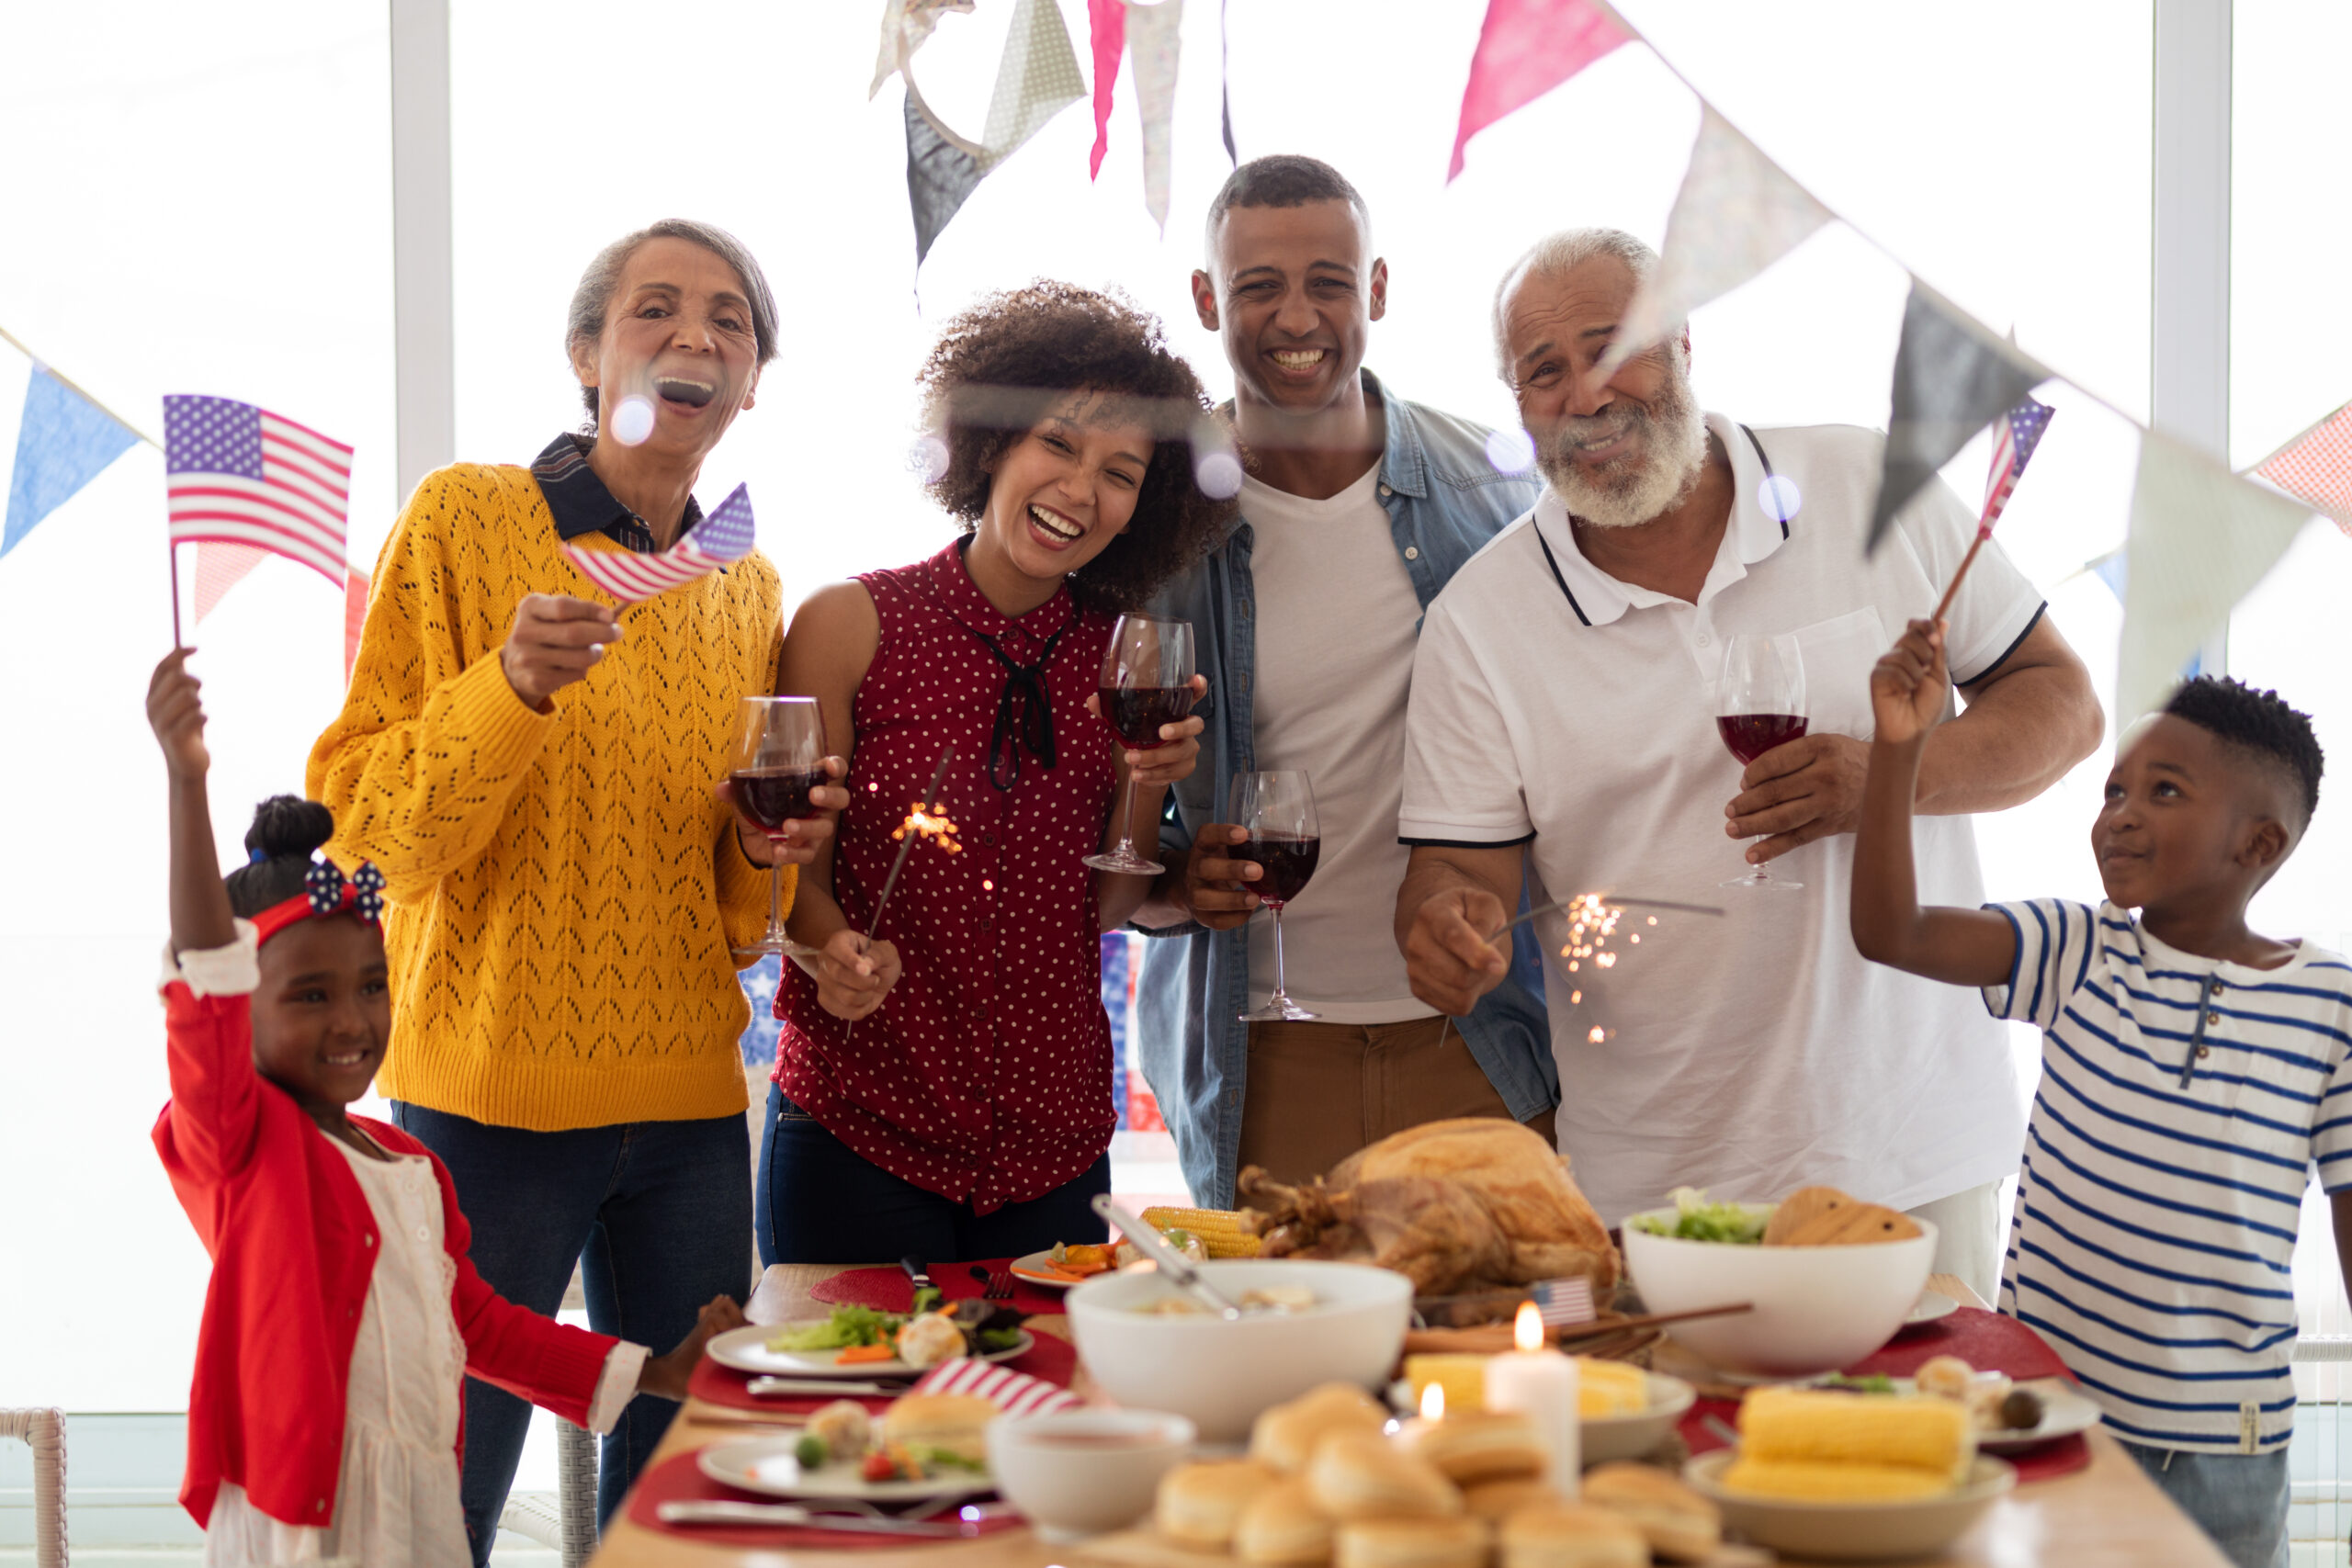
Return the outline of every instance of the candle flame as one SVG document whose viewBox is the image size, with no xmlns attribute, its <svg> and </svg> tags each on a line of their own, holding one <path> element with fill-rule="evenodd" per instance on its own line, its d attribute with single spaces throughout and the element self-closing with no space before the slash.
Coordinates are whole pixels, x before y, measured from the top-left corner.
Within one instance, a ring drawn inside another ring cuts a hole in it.
<svg viewBox="0 0 2352 1568">
<path fill-rule="evenodd" d="M 1514 1344 L 1522 1352 L 1534 1351 L 1544 1348 L 1545 1334 L 1539 1309 L 1532 1300 L 1521 1302 L 1514 1324 Z"/>
<path fill-rule="evenodd" d="M 956 836 L 959 830 L 956 825 L 944 814 L 944 807 L 937 805 L 928 807 L 919 800 L 912 804 L 910 811 L 891 835 L 893 840 L 903 840 L 910 833 L 928 839 L 948 854 L 959 852 L 962 847 Z"/>
<path fill-rule="evenodd" d="M 1419 1405 L 1419 1414 L 1423 1419 L 1433 1421 L 1441 1419 L 1444 1416 L 1445 1399 L 1443 1386 L 1434 1381 L 1425 1385 Z"/>
</svg>

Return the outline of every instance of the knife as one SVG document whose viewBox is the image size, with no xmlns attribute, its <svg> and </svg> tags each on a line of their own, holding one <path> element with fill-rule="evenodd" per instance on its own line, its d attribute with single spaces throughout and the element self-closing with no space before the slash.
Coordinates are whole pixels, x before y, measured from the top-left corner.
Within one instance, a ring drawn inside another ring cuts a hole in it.
<svg viewBox="0 0 2352 1568">
<path fill-rule="evenodd" d="M 957 1539 L 965 1532 L 959 1523 L 816 1513 L 798 1505 L 753 1503 L 727 1500 L 673 1499 L 657 1505 L 657 1518 L 667 1524 L 752 1524 L 785 1526 L 852 1532 Z"/>
<path fill-rule="evenodd" d="M 944 1292 L 938 1290 L 927 1273 L 927 1266 L 923 1260 L 911 1254 L 901 1258 L 901 1266 L 910 1278 L 914 1291 L 918 1293 L 926 1290 L 933 1290 L 944 1302 Z"/>
<path fill-rule="evenodd" d="M 749 1380 L 746 1391 L 755 1397 L 833 1395 L 875 1397 L 898 1395 L 908 1391 L 905 1382 L 887 1383 L 876 1381 L 800 1379 L 769 1376 L 757 1376 Z"/>
</svg>

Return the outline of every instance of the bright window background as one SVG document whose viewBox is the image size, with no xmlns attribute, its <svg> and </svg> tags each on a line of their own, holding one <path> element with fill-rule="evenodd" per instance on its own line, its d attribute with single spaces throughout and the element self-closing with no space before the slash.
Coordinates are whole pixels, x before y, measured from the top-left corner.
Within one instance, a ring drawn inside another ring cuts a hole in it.
<svg viewBox="0 0 2352 1568">
<path fill-rule="evenodd" d="M 1122 288 L 1152 310 L 1220 396 L 1231 378 L 1186 298 L 1203 208 L 1227 169 L 1217 138 L 1216 6 L 1187 8 L 1170 221 L 1163 238 L 1143 212 L 1132 84 L 1123 77 L 1101 180 L 1087 182 L 1088 108 L 1074 106 L 978 189 L 914 279 L 898 85 L 867 101 L 878 6 L 574 3 L 556 27 L 541 6 L 455 0 L 453 44 L 458 456 L 525 463 L 578 412 L 560 344 L 565 301 L 589 255 L 626 229 L 675 212 L 729 227 L 761 256 L 785 310 L 784 355 L 703 479 L 706 498 L 748 480 L 790 603 L 826 580 L 930 554 L 950 531 L 905 474 L 913 372 L 939 320 L 983 291 L 1043 274 Z M 0 100 L 0 205 L 23 240 L 0 248 L 0 321 L 151 431 L 164 390 L 209 390 L 260 401 L 358 445 L 352 554 L 369 561 L 393 519 L 387 101 L 381 0 L 232 1 L 195 15 L 161 4 L 7 11 L 0 54 L 43 66 Z M 120 461 L 0 565 L 0 728 L 18 765 L 0 771 L 7 898 L 0 908 L 0 1273 L 34 1285 L 0 1292 L 0 1398 L 90 1410 L 179 1405 L 205 1265 L 155 1166 L 146 1133 L 164 1092 L 149 968 L 163 937 L 161 778 L 138 698 L 170 631 L 162 592 L 161 457 L 142 448 Z M 2135 415 L 2148 395 L 2150 32 L 2146 6 L 1627 0 L 1626 13 L 1768 152 L 1954 299 Z M 1501 267 L 1544 229 L 1600 220 L 1659 240 L 1698 117 L 1694 99 L 1646 51 L 1629 47 L 1474 141 L 1463 178 L 1441 183 L 1480 3 L 1238 4 L 1230 7 L 1233 119 L 1244 155 L 1296 150 L 1334 161 L 1365 191 L 1393 287 L 1369 361 L 1400 393 L 1495 423 L 1510 416 L 1490 363 L 1487 301 Z M 1883 423 L 1905 274 L 1854 231 L 1836 226 L 1692 322 L 1703 400 L 1751 423 Z M 297 567 L 266 563 L 196 636 L 214 716 L 216 824 L 228 859 L 257 795 L 300 785 L 303 755 L 339 700 L 340 602 Z M 2122 421 L 2059 387 L 2060 417 L 2002 531 L 2104 689 L 2112 685 L 2118 606 L 2083 564 L 2122 541 L 2135 447 Z M 2279 364 L 2240 349 L 2240 433 L 2260 451 L 2344 396 L 2345 330 L 2280 306 L 2312 295 L 2341 252 L 2301 209 L 2278 215 L 2294 266 L 2258 305 L 2241 230 L 2239 344 L 2261 332 Z M 2098 892 L 2085 844 L 2101 761 L 2033 803 L 1981 824 L 1995 896 Z M 950 124 L 978 126 L 1011 6 L 989 0 L 977 16 L 948 16 L 915 68 Z M 2273 69 L 2312 76 L 2293 94 L 2253 88 L 2255 6 L 2242 5 L 2240 223 L 2254 223 L 2252 97 L 2329 100 L 2321 51 L 2279 25 Z M 2332 942 L 2348 921 L 2323 898 L 2351 854 L 2318 834 L 2265 916 Z M 2278 626 L 2278 680 L 2302 699 L 2318 650 Z M 2306 592 L 2342 581 L 2342 540 L 2312 536 Z M 20 366 L 0 359 L 0 450 L 12 450 Z M 2322 140 L 2315 128 L 2265 123 L 2273 161 Z M 1981 445 L 1950 470 L 1970 499 L 1982 490 Z M 2278 389 L 2278 410 L 2252 412 L 2250 375 Z M 201 146 L 218 161 L 191 186 L 187 153 Z M 1085 6 L 1062 0 L 1082 61 Z"/>
</svg>

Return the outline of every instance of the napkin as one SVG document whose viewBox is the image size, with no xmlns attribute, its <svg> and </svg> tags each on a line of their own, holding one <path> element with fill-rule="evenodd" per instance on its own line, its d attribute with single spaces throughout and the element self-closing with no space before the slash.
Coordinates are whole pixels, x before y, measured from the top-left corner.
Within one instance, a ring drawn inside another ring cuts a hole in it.
<svg viewBox="0 0 2352 1568">
<path fill-rule="evenodd" d="M 1014 1371 L 1008 1367 L 970 1358 L 956 1358 L 937 1365 L 915 1383 L 915 1393 L 976 1395 L 989 1400 L 1008 1414 L 1017 1416 L 1052 1413 L 1080 1408 L 1084 1403 L 1066 1389 L 1043 1379 Z"/>
</svg>

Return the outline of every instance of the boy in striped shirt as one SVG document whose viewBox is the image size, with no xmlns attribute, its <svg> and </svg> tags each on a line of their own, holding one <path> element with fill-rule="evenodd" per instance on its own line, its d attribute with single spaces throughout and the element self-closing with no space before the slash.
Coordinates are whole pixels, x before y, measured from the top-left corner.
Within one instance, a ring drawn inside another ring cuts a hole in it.
<svg viewBox="0 0 2352 1568">
<path fill-rule="evenodd" d="M 1909 823 L 1921 753 L 1949 699 L 1941 630 L 1917 620 L 1871 675 L 1875 731 L 1858 838 L 1851 901 L 1853 936 L 1864 956 L 1930 978 L 1982 987 L 1991 1012 L 2042 1028 L 2044 1065 L 2029 1129 L 2000 1306 L 2049 1338 L 2139 1462 L 2242 1568 L 2285 1568 L 2295 1321 L 2290 1267 L 2301 1200 L 2313 1166 L 2329 1193 L 2341 1257 L 2352 1249 L 2352 970 L 2338 954 L 2250 931 L 2245 907 L 2302 837 L 2316 806 L 2323 758 L 2307 716 L 2232 680 L 2198 677 L 2123 738 L 2091 836 L 2108 900 L 2097 907 L 2047 898 L 1974 909 L 1917 907 Z"/>
</svg>

